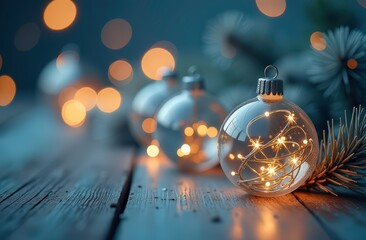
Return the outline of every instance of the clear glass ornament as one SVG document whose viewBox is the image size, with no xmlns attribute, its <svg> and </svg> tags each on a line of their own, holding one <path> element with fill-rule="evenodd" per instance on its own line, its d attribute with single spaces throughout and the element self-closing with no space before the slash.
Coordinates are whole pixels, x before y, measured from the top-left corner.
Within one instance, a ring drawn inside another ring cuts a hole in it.
<svg viewBox="0 0 366 240">
<path fill-rule="evenodd" d="M 155 115 L 160 106 L 169 98 L 175 94 L 178 94 L 179 88 L 177 81 L 177 74 L 169 69 L 165 69 L 162 74 L 162 80 L 149 84 L 138 92 L 132 103 L 132 110 L 130 116 L 130 125 L 133 136 L 143 145 L 147 146 L 153 142 L 152 134 L 156 129 L 156 124 Z"/>
<path fill-rule="evenodd" d="M 157 115 L 157 130 L 153 136 L 158 140 L 161 149 L 168 158 L 177 164 L 180 169 L 188 171 L 203 171 L 212 168 L 218 164 L 217 149 L 217 137 L 219 128 L 227 114 L 225 109 L 215 98 L 204 91 L 203 78 L 199 75 L 194 73 L 190 76 L 183 77 L 183 91 L 170 99 L 162 106 Z"/>
<path fill-rule="evenodd" d="M 220 163 L 223 170 L 231 182 L 253 195 L 270 197 L 283 195 L 293 191 L 303 184 L 315 168 L 319 149 L 317 134 L 313 123 L 303 110 L 296 105 L 284 99 L 282 95 L 283 91 L 283 81 L 276 79 L 277 73 L 273 78 L 267 77 L 259 79 L 257 92 L 258 96 L 240 105 L 228 115 L 220 130 L 218 145 Z M 265 69 L 265 76 L 270 67 L 277 68 L 270 66 Z"/>
</svg>

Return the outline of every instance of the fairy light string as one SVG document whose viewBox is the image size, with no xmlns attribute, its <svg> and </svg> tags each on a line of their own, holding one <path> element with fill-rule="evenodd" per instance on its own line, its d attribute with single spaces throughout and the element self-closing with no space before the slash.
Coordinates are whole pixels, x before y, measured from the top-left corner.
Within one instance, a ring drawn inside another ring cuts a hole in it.
<svg viewBox="0 0 366 240">
<path fill-rule="evenodd" d="M 271 112 L 267 111 L 251 120 L 246 127 L 246 134 L 249 140 L 251 151 L 245 155 L 239 153 L 236 157 L 241 163 L 237 171 L 232 171 L 230 175 L 239 177 L 238 184 L 244 187 L 259 191 L 273 192 L 288 188 L 296 179 L 300 171 L 301 166 L 308 158 L 313 148 L 313 140 L 309 138 L 307 133 L 302 126 L 297 123 L 295 114 L 287 110 L 275 110 Z M 256 122 L 266 118 L 272 117 L 278 113 L 284 120 L 284 127 L 266 142 L 260 137 L 254 139 L 250 134 L 250 130 Z M 235 156 L 231 152 L 229 159 L 234 160 Z M 248 169 L 253 174 L 247 175 Z M 300 139 L 299 142 L 294 139 Z"/>
</svg>

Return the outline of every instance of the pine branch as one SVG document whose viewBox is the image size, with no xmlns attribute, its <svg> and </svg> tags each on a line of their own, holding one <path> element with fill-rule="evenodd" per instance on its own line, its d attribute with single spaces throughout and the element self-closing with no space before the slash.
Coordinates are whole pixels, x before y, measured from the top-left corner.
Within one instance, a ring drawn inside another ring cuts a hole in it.
<svg viewBox="0 0 366 240">
<path fill-rule="evenodd" d="M 366 115 L 363 108 L 361 106 L 358 108 L 354 108 L 352 114 L 350 121 L 348 121 L 346 112 L 345 111 L 344 124 L 340 118 L 339 129 L 335 131 L 333 119 L 328 125 L 327 133 L 323 130 L 323 139 L 321 140 L 319 157 L 315 170 L 303 186 L 303 188 L 321 190 L 337 196 L 334 187 L 339 187 L 358 192 L 365 186 L 361 181 L 362 179 L 366 177 Z"/>
</svg>

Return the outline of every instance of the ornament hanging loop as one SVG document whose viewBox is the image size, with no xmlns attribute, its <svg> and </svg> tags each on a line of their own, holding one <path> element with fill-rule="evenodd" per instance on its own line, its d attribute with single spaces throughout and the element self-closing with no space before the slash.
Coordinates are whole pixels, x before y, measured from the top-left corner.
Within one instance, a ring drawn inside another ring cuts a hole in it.
<svg viewBox="0 0 366 240">
<path fill-rule="evenodd" d="M 268 65 L 264 70 L 264 76 L 267 78 L 275 79 L 278 75 L 278 68 L 276 66 L 272 65 Z M 269 73 L 273 71 L 270 70 L 274 70 L 275 71 L 275 75 L 273 76 L 269 76 Z"/>
</svg>

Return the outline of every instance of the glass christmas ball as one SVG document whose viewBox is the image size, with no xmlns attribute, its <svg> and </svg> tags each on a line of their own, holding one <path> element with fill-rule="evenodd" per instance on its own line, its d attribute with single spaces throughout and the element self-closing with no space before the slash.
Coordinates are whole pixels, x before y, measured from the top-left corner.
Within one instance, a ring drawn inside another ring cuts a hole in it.
<svg viewBox="0 0 366 240">
<path fill-rule="evenodd" d="M 224 108 L 215 98 L 204 91 L 204 79 L 199 75 L 195 73 L 183 78 L 183 91 L 170 99 L 161 107 L 157 115 L 157 130 L 153 136 L 158 140 L 161 149 L 168 158 L 178 165 L 179 168 L 186 171 L 203 171 L 213 167 L 218 164 L 217 149 L 217 137 L 219 128 L 227 114 Z"/>
<path fill-rule="evenodd" d="M 283 195 L 293 191 L 303 184 L 315 168 L 319 150 L 317 134 L 313 123 L 301 108 L 283 98 L 283 85 L 282 80 L 275 79 L 277 74 L 273 77 L 259 78 L 257 91 L 258 96 L 240 105 L 228 115 L 221 128 L 219 135 L 218 146 L 220 163 L 223 170 L 231 182 L 253 195 L 270 197 Z"/>
<path fill-rule="evenodd" d="M 179 87 L 177 83 L 177 73 L 169 69 L 165 69 L 162 74 L 162 80 L 150 84 L 145 87 L 138 92 L 132 103 L 132 110 L 130 116 L 130 125 L 133 136 L 142 144 L 146 146 L 152 143 L 153 139 L 152 134 L 156 130 L 156 126 L 155 115 L 158 109 L 167 99 L 175 94 L 179 92 Z"/>
</svg>

